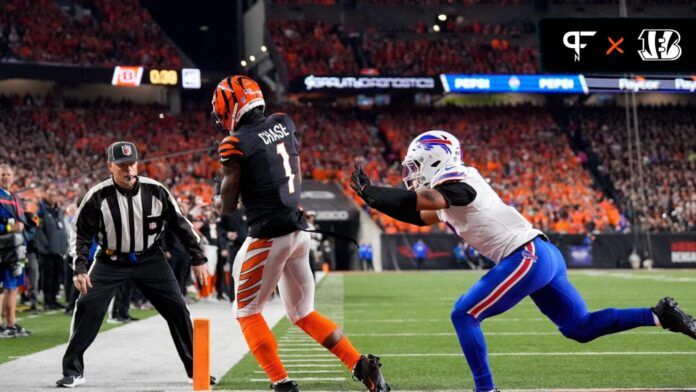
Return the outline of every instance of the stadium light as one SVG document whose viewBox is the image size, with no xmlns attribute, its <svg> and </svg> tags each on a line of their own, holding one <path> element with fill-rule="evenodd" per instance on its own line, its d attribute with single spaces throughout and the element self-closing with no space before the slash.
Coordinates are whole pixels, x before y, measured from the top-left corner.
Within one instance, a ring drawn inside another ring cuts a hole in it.
<svg viewBox="0 0 696 392">
<path fill-rule="evenodd" d="M 241 66 L 245 67 L 247 66 L 247 62 L 244 60 L 241 61 Z"/>
<path fill-rule="evenodd" d="M 438 20 L 442 21 L 446 21 L 447 19 L 447 15 L 445 14 L 439 14 L 438 16 Z"/>
<path fill-rule="evenodd" d="M 264 45 L 262 45 L 260 49 L 261 49 L 261 51 L 265 53 L 266 51 L 267 53 L 267 47 Z"/>
<path fill-rule="evenodd" d="M 438 32 L 440 32 L 440 26 L 436 24 L 436 25 L 433 26 L 433 31 Z"/>
<path fill-rule="evenodd" d="M 199 27 L 200 31 L 205 32 L 209 30 L 209 27 L 206 25 L 202 25 Z"/>
<path fill-rule="evenodd" d="M 249 58 L 250 61 L 253 62 L 257 59 L 256 58 L 254 55 L 250 55 Z"/>
</svg>

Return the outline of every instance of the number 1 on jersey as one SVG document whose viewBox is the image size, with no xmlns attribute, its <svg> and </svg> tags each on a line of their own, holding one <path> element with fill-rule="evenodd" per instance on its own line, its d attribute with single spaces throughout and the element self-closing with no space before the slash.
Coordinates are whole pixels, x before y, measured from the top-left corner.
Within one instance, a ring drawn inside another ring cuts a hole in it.
<svg viewBox="0 0 696 392">
<path fill-rule="evenodd" d="M 285 144 L 281 142 L 277 144 L 277 154 L 281 155 L 283 161 L 283 165 L 285 172 L 287 178 L 288 176 L 288 188 L 289 194 L 293 194 L 295 192 L 294 181 L 295 176 L 292 172 L 291 166 L 289 161 L 290 157 L 286 149 Z"/>
</svg>

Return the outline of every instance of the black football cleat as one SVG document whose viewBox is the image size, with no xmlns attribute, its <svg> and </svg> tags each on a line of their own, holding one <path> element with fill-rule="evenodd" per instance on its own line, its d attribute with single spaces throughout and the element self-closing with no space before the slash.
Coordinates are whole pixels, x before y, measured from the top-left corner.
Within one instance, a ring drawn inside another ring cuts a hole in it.
<svg viewBox="0 0 696 392">
<path fill-rule="evenodd" d="M 696 340 L 696 320 L 691 316 L 678 307 L 678 303 L 671 297 L 665 297 L 658 302 L 658 304 L 651 309 L 658 318 L 663 329 L 666 329 L 670 331 L 682 333 Z"/>
<path fill-rule="evenodd" d="M 370 392 L 388 392 L 391 390 L 390 386 L 386 383 L 380 369 L 382 365 L 379 361 L 379 357 L 373 356 L 371 353 L 366 356 L 363 355 L 356 365 L 353 371 L 354 378 L 362 382 Z"/>
<path fill-rule="evenodd" d="M 284 382 L 276 384 L 271 384 L 271 389 L 275 392 L 298 392 L 300 391 L 298 386 L 294 381 L 290 380 Z"/>
</svg>

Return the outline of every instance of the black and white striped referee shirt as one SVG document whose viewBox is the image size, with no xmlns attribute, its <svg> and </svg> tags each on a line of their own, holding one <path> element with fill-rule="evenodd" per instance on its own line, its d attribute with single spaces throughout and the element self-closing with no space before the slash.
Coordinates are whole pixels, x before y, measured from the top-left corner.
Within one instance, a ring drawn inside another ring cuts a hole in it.
<svg viewBox="0 0 696 392">
<path fill-rule="evenodd" d="M 100 183 L 89 190 L 81 202 L 74 221 L 76 235 L 72 240 L 70 253 L 73 258 L 73 269 L 78 273 L 86 273 L 89 251 L 95 238 L 101 249 L 110 254 L 119 254 L 140 253 L 157 244 L 160 236 L 165 228 L 174 231 L 191 256 L 193 265 L 204 264 L 207 260 L 199 244 L 200 238 L 189 221 L 182 213 L 175 199 L 166 187 L 160 183 L 147 177 L 139 176 L 133 189 L 124 189 L 115 184 L 111 178 Z"/>
</svg>

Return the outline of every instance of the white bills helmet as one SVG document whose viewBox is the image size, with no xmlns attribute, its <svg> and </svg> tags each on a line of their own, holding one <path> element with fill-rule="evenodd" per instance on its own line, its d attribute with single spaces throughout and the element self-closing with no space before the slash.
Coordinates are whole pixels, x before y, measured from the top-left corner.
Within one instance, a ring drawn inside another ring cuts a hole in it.
<svg viewBox="0 0 696 392">
<path fill-rule="evenodd" d="M 407 154 L 402 163 L 402 177 L 407 189 L 414 190 L 428 188 L 436 172 L 445 167 L 461 163 L 460 143 L 455 136 L 447 132 L 439 130 L 431 130 L 418 135 L 411 143 L 408 148 Z"/>
</svg>

